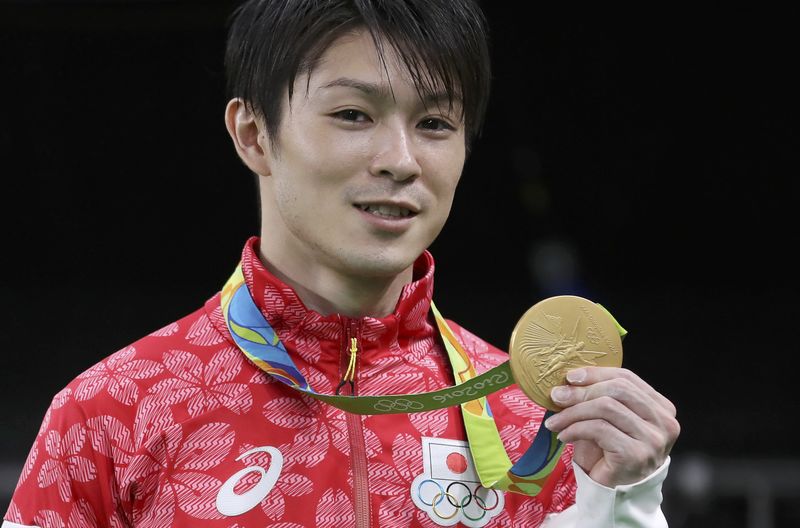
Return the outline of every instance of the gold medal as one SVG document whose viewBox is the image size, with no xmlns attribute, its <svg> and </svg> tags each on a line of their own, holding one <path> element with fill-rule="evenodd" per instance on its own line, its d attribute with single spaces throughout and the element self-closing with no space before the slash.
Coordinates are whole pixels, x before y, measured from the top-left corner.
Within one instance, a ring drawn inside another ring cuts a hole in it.
<svg viewBox="0 0 800 528">
<path fill-rule="evenodd" d="M 610 314 L 597 304 L 578 296 L 556 296 L 541 301 L 529 309 L 519 321 L 512 332 L 509 349 L 511 370 L 515 380 L 525 394 L 532 400 L 543 407 L 555 412 L 562 410 L 549 398 L 552 387 L 566 384 L 566 372 L 577 368 L 591 366 L 621 367 L 622 361 L 622 344 L 618 326 Z"/>
</svg>

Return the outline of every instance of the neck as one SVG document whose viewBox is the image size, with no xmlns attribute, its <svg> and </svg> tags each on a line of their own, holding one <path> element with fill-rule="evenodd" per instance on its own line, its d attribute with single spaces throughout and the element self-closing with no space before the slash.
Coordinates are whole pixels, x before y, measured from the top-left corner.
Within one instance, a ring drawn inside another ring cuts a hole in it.
<svg viewBox="0 0 800 528">
<path fill-rule="evenodd" d="M 351 318 L 370 317 L 381 318 L 393 313 L 404 286 L 413 280 L 413 264 L 398 275 L 387 277 L 369 277 L 348 275 L 317 263 L 313 264 L 306 262 L 301 265 L 282 261 L 280 252 L 271 252 L 269 246 L 264 246 L 264 236 L 259 253 L 259 257 L 266 268 L 276 277 L 294 289 L 306 307 L 324 316 L 332 314 L 340 314 Z"/>
</svg>

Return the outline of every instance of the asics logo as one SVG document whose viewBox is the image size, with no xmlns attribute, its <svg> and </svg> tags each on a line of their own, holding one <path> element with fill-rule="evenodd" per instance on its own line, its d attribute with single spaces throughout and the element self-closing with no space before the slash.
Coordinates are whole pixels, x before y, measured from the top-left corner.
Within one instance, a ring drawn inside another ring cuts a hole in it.
<svg viewBox="0 0 800 528">
<path fill-rule="evenodd" d="M 402 411 L 421 410 L 424 406 L 422 403 L 402 398 L 396 399 L 383 399 L 374 404 L 373 409 L 384 412 L 392 410 Z"/>
<path fill-rule="evenodd" d="M 270 446 L 264 446 L 251 449 L 237 457 L 237 461 L 251 454 L 258 452 L 267 452 L 271 458 L 268 470 L 258 465 L 249 466 L 240 470 L 230 477 L 222 486 L 218 492 L 216 500 L 217 510 L 222 514 L 228 516 L 240 515 L 252 509 L 262 501 L 273 488 L 280 474 L 283 463 L 283 456 L 279 450 Z M 251 473 L 260 473 L 260 478 L 257 484 L 245 493 L 239 494 L 235 493 L 234 489 L 244 477 Z"/>
</svg>

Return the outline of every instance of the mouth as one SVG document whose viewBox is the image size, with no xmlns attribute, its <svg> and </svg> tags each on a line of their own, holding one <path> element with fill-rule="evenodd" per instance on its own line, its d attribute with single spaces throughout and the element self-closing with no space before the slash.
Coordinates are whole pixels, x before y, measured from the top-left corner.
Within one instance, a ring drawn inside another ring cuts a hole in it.
<svg viewBox="0 0 800 528">
<path fill-rule="evenodd" d="M 418 210 L 411 205 L 405 204 L 373 203 L 375 204 L 354 204 L 354 206 L 362 211 L 381 218 L 392 219 L 399 219 L 412 217 L 418 214 Z"/>
</svg>

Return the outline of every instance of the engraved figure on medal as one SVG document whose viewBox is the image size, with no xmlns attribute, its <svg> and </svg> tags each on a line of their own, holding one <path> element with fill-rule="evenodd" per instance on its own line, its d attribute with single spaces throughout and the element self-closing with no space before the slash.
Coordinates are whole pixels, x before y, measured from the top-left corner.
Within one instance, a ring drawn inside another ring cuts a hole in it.
<svg viewBox="0 0 800 528">
<path fill-rule="evenodd" d="M 577 332 L 582 320 L 581 316 L 577 318 L 570 334 L 565 333 L 562 328 L 563 317 L 544 313 L 542 318 L 527 327 L 522 337 L 520 351 L 526 360 L 534 362 L 539 373 L 536 380 L 537 384 L 545 383 L 550 384 L 556 379 L 560 379 L 569 370 L 583 366 L 596 365 L 595 359 L 604 356 L 606 352 L 585 349 L 585 342 L 577 338 Z M 555 327 L 551 331 L 548 326 Z M 589 327 L 587 333 L 593 328 Z"/>
</svg>

